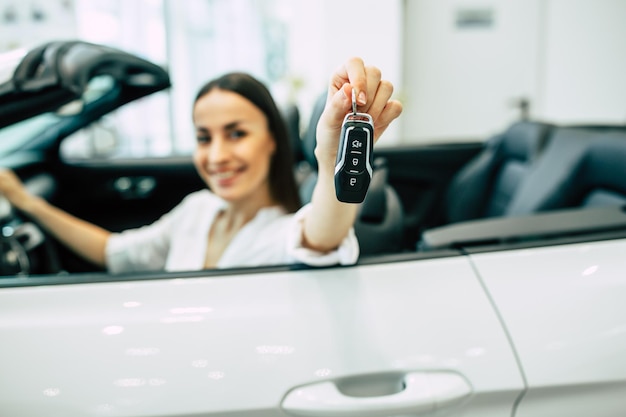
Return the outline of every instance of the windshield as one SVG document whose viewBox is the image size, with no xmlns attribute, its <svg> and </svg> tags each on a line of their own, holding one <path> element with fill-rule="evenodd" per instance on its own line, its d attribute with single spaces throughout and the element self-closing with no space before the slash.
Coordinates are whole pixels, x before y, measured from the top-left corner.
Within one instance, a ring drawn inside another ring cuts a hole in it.
<svg viewBox="0 0 626 417">
<path fill-rule="evenodd" d="M 10 126 L 0 129 L 0 156 L 6 156 L 16 149 L 27 143 L 31 138 L 35 138 L 44 131 L 58 122 L 62 118 L 52 113 L 44 113 Z"/>
<path fill-rule="evenodd" d="M 77 116 L 83 111 L 84 107 L 102 97 L 114 87 L 115 81 L 112 76 L 104 75 L 96 77 L 90 81 L 86 89 L 81 98 L 65 105 L 56 111 L 44 113 L 0 129 L 0 157 L 4 157 L 24 145 L 64 119 Z"/>
</svg>

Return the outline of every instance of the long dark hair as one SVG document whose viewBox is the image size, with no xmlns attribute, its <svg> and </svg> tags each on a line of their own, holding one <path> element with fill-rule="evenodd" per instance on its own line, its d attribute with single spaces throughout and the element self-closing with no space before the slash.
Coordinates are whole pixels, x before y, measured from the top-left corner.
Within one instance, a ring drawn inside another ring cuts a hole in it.
<svg viewBox="0 0 626 417">
<path fill-rule="evenodd" d="M 236 93 L 247 99 L 263 112 L 267 119 L 269 129 L 273 136 L 276 143 L 276 150 L 270 163 L 269 184 L 271 196 L 290 213 L 297 211 L 301 205 L 299 194 L 294 175 L 294 158 L 285 121 L 274 100 L 266 86 L 248 73 L 232 72 L 221 76 L 205 84 L 198 92 L 194 101 L 194 105 L 202 97 L 214 89 L 219 89 Z"/>
</svg>

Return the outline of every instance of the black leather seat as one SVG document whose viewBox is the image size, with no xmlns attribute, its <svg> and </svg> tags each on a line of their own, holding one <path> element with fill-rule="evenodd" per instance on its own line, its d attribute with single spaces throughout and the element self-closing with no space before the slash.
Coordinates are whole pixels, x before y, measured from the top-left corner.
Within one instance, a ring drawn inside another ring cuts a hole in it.
<svg viewBox="0 0 626 417">
<path fill-rule="evenodd" d="M 575 128 L 557 128 L 541 159 L 516 196 L 507 211 L 507 215 L 519 215 L 558 209 L 577 207 L 595 207 L 621 205 L 626 205 L 626 130 L 615 130 L 605 129 L 599 130 Z"/>
<path fill-rule="evenodd" d="M 388 169 L 385 158 L 376 158 L 374 162 L 374 172 L 367 195 L 361 206 L 354 226 L 356 235 L 359 240 L 361 255 L 376 254 L 400 252 L 403 248 L 404 230 L 404 212 L 400 198 L 392 186 L 388 184 Z"/>
<path fill-rule="evenodd" d="M 456 174 L 448 188 L 444 204 L 443 223 L 446 224 L 475 219 L 501 216 L 506 214 L 513 199 L 544 149 L 549 137 L 551 126 L 545 123 L 525 121 L 515 123 L 504 132 L 491 138 L 482 152 L 467 164 Z"/>
<path fill-rule="evenodd" d="M 450 221 L 440 229 L 426 231 L 432 235 L 417 243 L 418 251 L 432 247 L 434 232 L 439 240 L 452 238 L 463 241 L 462 232 L 469 233 L 471 226 L 464 231 L 460 229 L 445 229 L 448 224 L 461 221 L 491 217 L 527 216 L 536 213 L 573 208 L 622 206 L 626 209 L 626 128 L 605 126 L 591 127 L 561 127 L 529 122 L 521 122 L 514 125 L 502 135 L 495 137 L 483 152 L 473 160 L 458 174 L 450 188 L 447 209 Z"/>
<path fill-rule="evenodd" d="M 295 164 L 297 164 L 304 160 L 304 157 L 302 151 L 302 140 L 300 130 L 300 114 L 298 106 L 294 103 L 290 103 L 285 105 L 280 109 L 287 128 L 288 136 L 289 134 L 290 143 Z"/>
<path fill-rule="evenodd" d="M 315 184 L 317 180 L 317 160 L 314 153 L 316 142 L 316 138 L 317 124 L 325 106 L 326 99 L 326 95 L 322 93 L 316 100 L 312 109 L 308 125 L 302 136 L 302 144 L 301 153 L 308 166 L 308 173 L 301 182 L 300 187 L 300 197 L 302 202 L 306 203 L 310 201 Z"/>
<path fill-rule="evenodd" d="M 387 182 L 388 170 L 384 158 L 375 158 L 374 163 L 374 170 L 373 175 L 366 198 L 360 205 L 354 228 L 359 242 L 361 255 L 368 255 L 398 252 L 402 249 L 404 228 L 404 214 L 401 202 L 396 192 Z M 312 111 L 308 127 L 303 137 L 303 145 L 302 152 L 311 169 L 310 173 L 302 182 L 300 188 L 300 196 L 303 203 L 310 202 L 313 191 L 317 178 L 317 161 L 314 154 L 316 143 L 316 132 L 317 124 L 324 108 L 326 97 L 325 93 L 317 99 Z"/>
</svg>

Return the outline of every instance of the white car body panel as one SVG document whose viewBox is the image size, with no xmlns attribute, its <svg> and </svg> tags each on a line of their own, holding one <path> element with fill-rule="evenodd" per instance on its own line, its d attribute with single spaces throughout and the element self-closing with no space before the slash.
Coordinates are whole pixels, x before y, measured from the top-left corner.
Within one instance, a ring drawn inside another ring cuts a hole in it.
<svg viewBox="0 0 626 417">
<path fill-rule="evenodd" d="M 529 390 L 521 402 L 515 417 L 560 416 L 617 416 L 626 414 L 626 256 L 626 240 L 608 241 L 472 255 L 472 260 L 486 285 L 506 324 L 522 364 Z"/>
<path fill-rule="evenodd" d="M 296 388 L 355 375 L 355 390 L 367 390 L 379 373 L 396 379 L 407 373 L 450 376 L 467 381 L 472 393 L 458 401 L 452 399 L 446 408 L 453 416 L 510 416 L 524 386 L 513 351 L 497 315 L 466 257 L 456 257 L 352 267 L 199 278 L 5 288 L 0 291 L 0 386 L 0 414 L 13 417 L 58 416 L 195 416 L 199 415 L 260 416 L 285 416 L 281 401 Z M 383 412 L 366 415 L 389 415 Z"/>
</svg>

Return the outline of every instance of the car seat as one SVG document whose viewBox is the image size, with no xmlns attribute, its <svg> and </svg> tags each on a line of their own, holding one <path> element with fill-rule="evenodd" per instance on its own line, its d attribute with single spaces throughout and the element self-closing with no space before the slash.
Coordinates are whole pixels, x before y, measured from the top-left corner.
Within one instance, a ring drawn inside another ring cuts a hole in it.
<svg viewBox="0 0 626 417">
<path fill-rule="evenodd" d="M 507 215 L 519 215 L 551 210 L 575 207 L 592 207 L 626 205 L 626 130 L 617 130 L 604 129 L 598 130 L 579 128 L 557 128 L 540 161 L 515 198 L 507 211 Z"/>
<path fill-rule="evenodd" d="M 398 252 L 402 249 L 404 228 L 404 214 L 400 199 L 395 191 L 388 183 L 388 170 L 384 158 L 375 158 L 373 176 L 365 200 L 360 204 L 354 228 L 359 243 L 361 255 L 368 255 Z M 316 134 L 317 124 L 325 106 L 326 94 L 322 94 L 316 101 L 311 114 L 308 127 L 303 136 L 302 151 L 304 157 L 310 166 L 311 172 L 302 182 L 300 186 L 300 196 L 303 203 L 310 202 L 317 178 L 317 160 L 314 154 L 316 143 Z"/>
<path fill-rule="evenodd" d="M 281 114 L 284 120 L 289 138 L 294 161 L 296 165 L 305 159 L 302 152 L 302 142 L 300 130 L 300 114 L 298 106 L 294 103 L 288 103 L 280 108 Z"/>
<path fill-rule="evenodd" d="M 448 187 L 443 207 L 443 218 L 441 223 L 446 224 L 475 219 L 501 216 L 506 214 L 508 208 L 518 189 L 542 152 L 548 140 L 551 126 L 545 123 L 526 121 L 521 121 L 513 124 L 504 132 L 489 139 L 484 150 L 461 169 L 455 176 Z"/>
<path fill-rule="evenodd" d="M 626 209 L 626 128 L 602 126 L 598 127 L 553 127 L 551 136 L 544 150 L 524 177 L 502 216 L 511 219 L 504 222 L 469 222 L 457 225 L 449 225 L 425 231 L 417 245 L 418 250 L 448 247 L 460 243 L 487 242 L 512 236 L 520 236 L 521 231 L 533 235 L 575 234 L 587 230 L 600 230 L 622 224 L 613 222 L 614 213 L 623 213 Z M 555 212 L 555 217 L 546 217 L 547 212 Z M 592 210 L 574 210 L 588 208 Z"/>
</svg>

